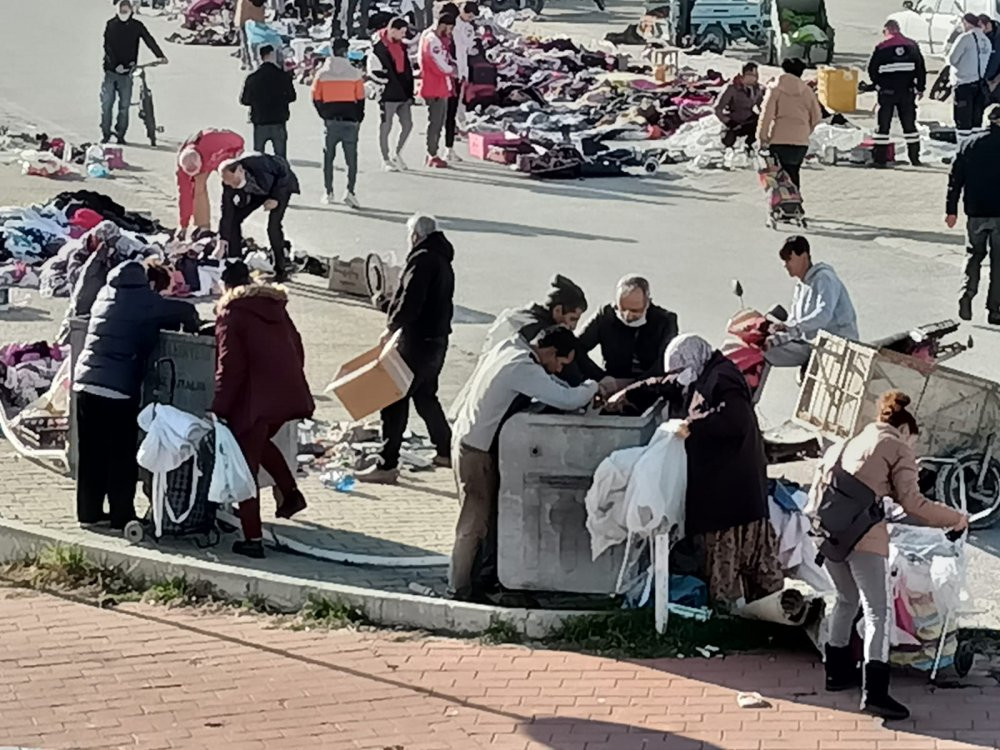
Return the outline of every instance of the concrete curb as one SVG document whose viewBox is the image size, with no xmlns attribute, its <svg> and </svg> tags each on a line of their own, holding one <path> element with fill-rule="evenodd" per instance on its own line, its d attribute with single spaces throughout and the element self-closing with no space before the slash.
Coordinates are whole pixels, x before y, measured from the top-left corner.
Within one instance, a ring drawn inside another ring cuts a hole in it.
<svg viewBox="0 0 1000 750">
<path fill-rule="evenodd" d="M 120 567 L 129 574 L 157 581 L 183 576 L 190 580 L 209 584 L 226 596 L 237 600 L 252 596 L 265 598 L 272 605 L 283 610 L 294 611 L 302 607 L 310 595 L 321 596 L 344 605 L 359 608 L 372 623 L 384 626 L 424 630 L 445 634 L 480 635 L 496 623 L 503 622 L 528 639 L 537 639 L 548 635 L 569 617 L 596 613 L 586 611 L 509 609 L 303 579 L 202 560 L 184 560 L 158 550 L 141 547 L 122 548 L 97 537 L 82 544 L 78 538 L 62 532 L 5 519 L 0 521 L 0 562 L 16 562 L 35 555 L 53 544 L 80 547 L 94 563 Z"/>
</svg>

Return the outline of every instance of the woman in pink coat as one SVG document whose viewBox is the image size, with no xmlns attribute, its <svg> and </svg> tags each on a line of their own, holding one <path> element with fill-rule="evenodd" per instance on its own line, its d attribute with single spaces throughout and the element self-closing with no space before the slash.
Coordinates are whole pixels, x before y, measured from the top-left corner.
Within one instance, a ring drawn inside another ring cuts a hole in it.
<svg viewBox="0 0 1000 750">
<path fill-rule="evenodd" d="M 238 157 L 244 150 L 244 138 L 231 130 L 204 129 L 186 140 L 179 149 L 177 164 L 177 176 L 179 199 L 179 226 L 183 234 L 193 219 L 196 227 L 208 229 L 211 224 L 211 212 L 207 188 L 208 177 L 217 170 L 224 161 Z"/>
</svg>

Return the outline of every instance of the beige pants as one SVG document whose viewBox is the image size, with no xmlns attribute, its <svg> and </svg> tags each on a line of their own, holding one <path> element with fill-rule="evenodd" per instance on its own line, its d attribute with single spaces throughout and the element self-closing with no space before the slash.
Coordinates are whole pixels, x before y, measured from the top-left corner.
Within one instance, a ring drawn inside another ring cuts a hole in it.
<svg viewBox="0 0 1000 750">
<path fill-rule="evenodd" d="M 194 177 L 194 189 L 193 222 L 195 227 L 207 229 L 211 229 L 211 211 L 208 190 L 208 174 L 199 174 Z"/>
<path fill-rule="evenodd" d="M 457 524 L 449 574 L 449 587 L 457 598 L 469 598 L 473 585 L 472 577 L 477 554 L 481 545 L 488 535 L 491 519 L 498 500 L 499 480 L 496 458 L 489 453 L 459 445 L 453 460 L 460 506 L 460 514 Z"/>
</svg>

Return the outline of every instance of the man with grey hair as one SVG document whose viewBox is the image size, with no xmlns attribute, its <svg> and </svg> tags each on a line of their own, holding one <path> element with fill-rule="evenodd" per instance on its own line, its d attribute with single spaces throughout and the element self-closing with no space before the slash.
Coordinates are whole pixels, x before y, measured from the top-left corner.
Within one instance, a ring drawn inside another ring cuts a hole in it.
<svg viewBox="0 0 1000 750">
<path fill-rule="evenodd" d="M 664 374 L 664 354 L 669 343 L 679 334 L 678 315 L 652 303 L 649 280 L 634 274 L 628 274 L 618 281 L 614 303 L 604 306 L 587 324 L 579 336 L 580 344 L 579 357 L 581 370 L 584 376 L 596 380 L 614 379 L 631 382 Z M 598 366 L 586 355 L 599 346 L 604 362 L 604 368 Z"/>
<path fill-rule="evenodd" d="M 438 397 L 439 378 L 446 356 L 453 312 L 454 274 L 452 266 L 455 249 L 440 230 L 433 216 L 416 214 L 407 221 L 407 233 L 410 250 L 399 286 L 387 308 L 387 325 L 381 339 L 383 343 L 400 331 L 399 353 L 413 372 L 413 380 L 406 397 L 381 411 L 383 447 L 378 463 L 357 475 L 359 481 L 394 485 L 399 475 L 399 455 L 408 420 L 410 400 L 427 426 L 430 438 L 437 451 L 434 462 L 437 466 L 450 467 L 451 430 Z"/>
</svg>

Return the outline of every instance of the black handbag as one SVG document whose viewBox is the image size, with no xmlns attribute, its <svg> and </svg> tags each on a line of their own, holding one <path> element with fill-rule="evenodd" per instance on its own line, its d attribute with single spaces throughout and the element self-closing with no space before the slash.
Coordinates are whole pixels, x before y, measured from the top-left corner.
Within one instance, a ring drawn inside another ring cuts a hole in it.
<svg viewBox="0 0 1000 750">
<path fill-rule="evenodd" d="M 814 532 L 823 540 L 819 546 L 818 565 L 825 559 L 834 562 L 843 562 L 862 538 L 876 525 L 885 520 L 885 510 L 882 501 L 873 490 L 842 467 L 843 452 L 846 446 L 845 442 L 833 468 L 830 482 L 824 490 L 815 514 Z"/>
</svg>

